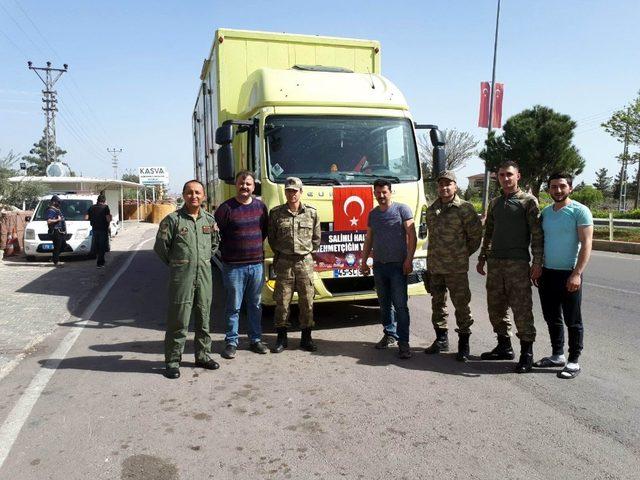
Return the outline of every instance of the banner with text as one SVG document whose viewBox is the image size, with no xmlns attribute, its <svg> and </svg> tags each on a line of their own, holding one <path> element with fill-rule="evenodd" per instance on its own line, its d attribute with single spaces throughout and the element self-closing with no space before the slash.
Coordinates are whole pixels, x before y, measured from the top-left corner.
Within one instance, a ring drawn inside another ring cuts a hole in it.
<svg viewBox="0 0 640 480">
<path fill-rule="evenodd" d="M 332 231 L 321 233 L 321 244 L 317 251 L 313 255 L 316 271 L 339 270 L 358 270 L 362 259 L 362 252 L 364 245 L 366 235 L 366 231 Z"/>
</svg>

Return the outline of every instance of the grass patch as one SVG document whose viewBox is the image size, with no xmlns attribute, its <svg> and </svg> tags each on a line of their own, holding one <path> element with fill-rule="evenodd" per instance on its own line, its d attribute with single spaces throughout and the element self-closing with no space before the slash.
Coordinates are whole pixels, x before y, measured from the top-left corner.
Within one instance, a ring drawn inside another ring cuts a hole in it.
<svg viewBox="0 0 640 480">
<path fill-rule="evenodd" d="M 640 228 L 614 228 L 613 235 L 614 241 L 622 241 L 629 242 L 640 243 Z M 609 231 L 608 227 L 596 227 L 594 230 L 594 238 L 597 239 L 609 240 Z"/>
</svg>

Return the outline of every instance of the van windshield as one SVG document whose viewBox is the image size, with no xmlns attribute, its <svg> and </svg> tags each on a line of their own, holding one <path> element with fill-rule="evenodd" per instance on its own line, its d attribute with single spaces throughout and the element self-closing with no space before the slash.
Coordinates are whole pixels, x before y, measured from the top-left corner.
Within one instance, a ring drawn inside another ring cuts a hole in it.
<svg viewBox="0 0 640 480">
<path fill-rule="evenodd" d="M 78 199 L 61 199 L 61 203 L 60 207 L 63 215 L 66 221 L 77 221 L 84 220 L 84 216 L 93 204 L 92 200 Z M 33 220 L 46 220 L 46 214 L 49 204 L 48 199 L 40 202 L 35 213 L 34 212 Z"/>
<path fill-rule="evenodd" d="M 410 121 L 404 118 L 392 118 L 345 116 L 325 116 L 319 117 L 273 115 L 266 119 L 265 130 L 268 172 L 270 180 L 282 184 L 289 175 L 299 177 L 307 184 L 341 184 L 370 183 L 377 178 L 386 178 L 393 182 L 419 181 L 420 171 L 413 132 Z"/>
</svg>

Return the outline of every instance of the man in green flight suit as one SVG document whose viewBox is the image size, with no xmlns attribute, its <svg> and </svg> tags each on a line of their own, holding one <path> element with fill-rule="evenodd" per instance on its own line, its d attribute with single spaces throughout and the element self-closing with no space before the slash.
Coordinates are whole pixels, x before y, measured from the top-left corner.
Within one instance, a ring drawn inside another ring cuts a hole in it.
<svg viewBox="0 0 640 480">
<path fill-rule="evenodd" d="M 185 202 L 182 208 L 166 216 L 161 222 L 155 241 L 154 250 L 163 262 L 170 267 L 169 284 L 169 304 L 165 342 L 165 353 L 166 369 L 164 375 L 168 378 L 175 379 L 180 377 L 179 366 L 184 348 L 190 320 L 194 316 L 196 366 L 211 370 L 219 369 L 219 364 L 209 357 L 211 350 L 211 339 L 209 333 L 209 324 L 212 295 L 212 287 L 211 258 L 217 249 L 219 242 L 219 233 L 214 217 L 200 207 L 206 198 L 203 185 L 198 180 L 191 180 L 185 183 L 182 194 Z"/>
<path fill-rule="evenodd" d="M 314 263 L 311 253 L 319 248 L 321 237 L 320 221 L 316 209 L 301 202 L 302 182 L 298 177 L 288 177 L 285 182 L 285 194 L 287 202 L 272 209 L 269 214 L 268 233 L 268 241 L 274 253 L 274 267 L 276 275 L 276 284 L 273 296 L 276 303 L 274 318 L 277 335 L 276 345 L 272 348 L 272 353 L 280 353 L 288 346 L 287 331 L 290 305 L 294 291 L 298 293 L 299 318 L 301 330 L 301 349 L 312 352 L 318 349 L 311 336 L 311 330 L 314 325 L 313 316 L 313 301 L 315 290 L 313 285 Z"/>
</svg>

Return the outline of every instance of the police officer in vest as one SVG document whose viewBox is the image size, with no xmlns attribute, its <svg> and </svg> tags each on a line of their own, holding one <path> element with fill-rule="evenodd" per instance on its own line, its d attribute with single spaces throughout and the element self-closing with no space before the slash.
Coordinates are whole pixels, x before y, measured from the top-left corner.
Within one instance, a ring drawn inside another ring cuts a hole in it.
<svg viewBox="0 0 640 480">
<path fill-rule="evenodd" d="M 166 216 L 160 224 L 155 243 L 154 250 L 163 262 L 170 267 L 169 294 L 169 306 L 165 339 L 165 353 L 166 369 L 164 374 L 168 378 L 175 379 L 180 377 L 179 366 L 184 348 L 190 318 L 194 317 L 196 366 L 211 370 L 219 368 L 219 364 L 209 357 L 211 350 L 211 339 L 209 333 L 209 324 L 212 295 L 212 287 L 211 258 L 217 249 L 219 242 L 219 233 L 213 216 L 200 207 L 206 198 L 203 185 L 198 180 L 189 180 L 183 188 L 184 207 Z"/>
<path fill-rule="evenodd" d="M 301 202 L 302 182 L 298 177 L 288 177 L 285 182 L 286 203 L 271 209 L 269 216 L 268 240 L 274 255 L 274 268 L 276 275 L 276 284 L 274 294 L 276 304 L 274 319 L 277 332 L 277 341 L 271 352 L 280 353 L 288 346 L 287 333 L 290 305 L 294 291 L 298 292 L 299 318 L 300 326 L 302 330 L 300 348 L 309 351 L 316 351 L 317 347 L 311 337 L 311 330 L 314 325 L 313 316 L 313 301 L 315 290 L 313 284 L 314 263 L 311 253 L 319 248 L 321 237 L 320 222 L 316 209 Z"/>
</svg>

